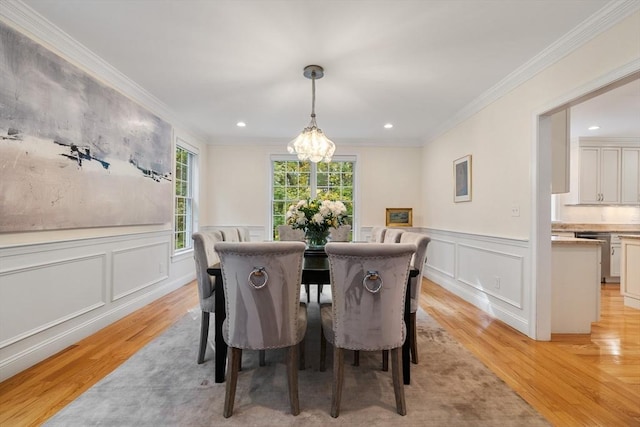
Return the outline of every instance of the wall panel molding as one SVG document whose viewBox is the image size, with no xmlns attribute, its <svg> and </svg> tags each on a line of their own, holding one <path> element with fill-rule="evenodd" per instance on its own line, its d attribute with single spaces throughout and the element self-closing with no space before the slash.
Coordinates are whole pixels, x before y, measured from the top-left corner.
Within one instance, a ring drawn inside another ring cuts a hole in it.
<svg viewBox="0 0 640 427">
<path fill-rule="evenodd" d="M 116 301 L 140 290 L 160 282 L 168 278 L 169 263 L 170 255 L 170 242 L 163 242 L 132 246 L 112 251 L 112 267 L 111 300 Z"/>
<path fill-rule="evenodd" d="M 101 237 L 0 247 L 0 371 L 0 382 L 54 354 L 164 295 L 195 279 L 195 268 L 192 256 L 171 260 L 172 234 L 169 230 Z M 43 297 L 37 298 L 39 290 Z"/>
<path fill-rule="evenodd" d="M 531 301 L 528 298 L 531 286 L 529 273 L 531 262 L 529 242 L 525 240 L 473 234 L 426 228 L 421 231 L 432 238 L 428 250 L 425 277 L 525 334 L 532 337 L 535 329 L 532 319 L 534 315 Z"/>
<path fill-rule="evenodd" d="M 8 270 L 0 270 L 0 349 L 66 322 L 105 305 L 105 278 L 107 253 L 102 253 L 55 260 Z M 65 299 L 65 305 L 50 304 L 55 300 L 57 292 L 63 292 L 68 295 L 73 294 L 74 298 Z M 56 289 L 51 285 L 57 282 L 63 282 L 60 288 Z M 22 309 L 28 304 L 29 310 Z M 67 272 L 73 270 L 73 275 Z"/>
</svg>

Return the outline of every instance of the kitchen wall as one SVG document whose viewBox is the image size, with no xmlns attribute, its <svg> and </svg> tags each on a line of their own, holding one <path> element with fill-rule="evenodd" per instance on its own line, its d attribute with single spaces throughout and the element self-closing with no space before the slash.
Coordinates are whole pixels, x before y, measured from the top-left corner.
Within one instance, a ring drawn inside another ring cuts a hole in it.
<svg viewBox="0 0 640 427">
<path fill-rule="evenodd" d="M 553 200 L 552 207 L 552 220 L 567 223 L 611 224 L 640 224 L 640 206 L 587 206 L 565 205 L 569 198 L 569 194 L 552 195 Z"/>
</svg>

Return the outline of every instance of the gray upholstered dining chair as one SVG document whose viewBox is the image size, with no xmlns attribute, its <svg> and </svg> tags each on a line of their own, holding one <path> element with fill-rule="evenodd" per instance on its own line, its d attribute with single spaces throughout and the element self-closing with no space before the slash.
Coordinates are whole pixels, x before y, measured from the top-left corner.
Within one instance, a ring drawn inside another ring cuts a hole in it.
<svg viewBox="0 0 640 427">
<path fill-rule="evenodd" d="M 221 228 L 220 230 L 222 234 L 223 238 L 223 241 L 228 242 L 239 242 L 241 241 L 239 233 L 237 228 L 235 227 L 232 227 L 228 228 Z"/>
<path fill-rule="evenodd" d="M 290 225 L 278 225 L 277 230 L 278 236 L 280 241 L 300 241 L 305 242 L 305 235 L 304 230 L 300 229 L 295 229 Z"/>
<path fill-rule="evenodd" d="M 201 322 L 200 341 L 197 362 L 199 364 L 203 363 L 206 352 L 210 319 L 210 313 L 214 312 L 215 302 L 215 279 L 207 273 L 207 267 L 220 261 L 214 249 L 214 245 L 223 240 L 221 232 L 216 230 L 193 233 L 192 238 L 194 242 L 194 255 L 199 299 L 201 311 Z"/>
<path fill-rule="evenodd" d="M 404 232 L 404 230 L 398 229 L 390 228 L 385 231 L 383 242 L 384 243 L 399 243 L 402 235 Z"/>
<path fill-rule="evenodd" d="M 300 302 L 300 287 L 305 246 L 303 242 L 221 242 L 215 245 L 220 260 L 226 300 L 227 316 L 223 324 L 223 337 L 230 349 L 227 372 L 224 417 L 230 417 L 233 412 L 238 373 L 243 349 L 258 350 L 288 348 L 287 367 L 290 406 L 293 415 L 297 415 L 299 411 L 297 362 L 299 349 L 303 355 L 307 318 L 306 304 Z"/>
<path fill-rule="evenodd" d="M 347 224 L 343 224 L 336 228 L 330 228 L 329 240 L 333 242 L 346 242 L 350 240 L 351 225 Z"/>
<path fill-rule="evenodd" d="M 411 342 L 411 361 L 416 364 L 418 363 L 417 338 L 417 310 L 418 310 L 423 276 L 422 274 L 427 256 L 427 249 L 428 245 L 431 240 L 428 236 L 420 233 L 410 232 L 404 232 L 401 237 L 400 243 L 408 243 L 416 245 L 416 251 L 411 260 L 411 266 L 418 270 L 418 274 L 410 279 L 410 289 L 409 293 L 411 298 L 410 305 L 410 321 L 412 325 L 413 334 Z M 383 352 L 383 370 L 387 370 L 388 364 L 388 357 L 387 352 Z"/>
<path fill-rule="evenodd" d="M 383 242 L 386 229 L 385 227 L 372 227 L 371 231 L 370 242 L 375 243 L 381 243 Z"/>
<path fill-rule="evenodd" d="M 247 242 L 251 240 L 250 237 L 250 233 L 249 228 L 245 227 L 237 227 L 238 237 L 239 237 L 239 241 L 243 242 Z"/>
<path fill-rule="evenodd" d="M 333 344 L 333 381 L 331 417 L 339 416 L 344 373 L 343 349 L 370 351 L 390 350 L 392 355 L 392 374 L 397 412 L 402 415 L 406 415 L 406 406 L 402 376 L 401 349 L 406 337 L 406 328 L 404 322 L 404 303 L 411 258 L 417 248 L 412 244 L 352 243 L 328 243 L 325 248 L 329 260 L 332 292 L 332 304 L 322 304 L 321 309 L 322 335 L 321 342 L 320 371 L 325 370 L 326 340 Z"/>
</svg>

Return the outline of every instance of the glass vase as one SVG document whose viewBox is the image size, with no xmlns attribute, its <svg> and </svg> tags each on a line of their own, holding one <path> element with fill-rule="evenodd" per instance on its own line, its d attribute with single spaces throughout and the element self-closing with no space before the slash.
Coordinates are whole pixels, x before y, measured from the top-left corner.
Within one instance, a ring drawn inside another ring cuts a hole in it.
<svg viewBox="0 0 640 427">
<path fill-rule="evenodd" d="M 309 248 L 312 249 L 318 249 L 322 248 L 326 245 L 329 234 L 329 230 L 317 230 L 307 229 L 305 233 L 306 240 Z"/>
</svg>

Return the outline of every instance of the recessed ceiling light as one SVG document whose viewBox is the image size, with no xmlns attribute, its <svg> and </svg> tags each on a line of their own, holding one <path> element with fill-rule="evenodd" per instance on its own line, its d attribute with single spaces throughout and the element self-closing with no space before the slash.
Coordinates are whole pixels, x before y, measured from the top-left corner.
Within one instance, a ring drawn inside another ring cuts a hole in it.
<svg viewBox="0 0 640 427">
<path fill-rule="evenodd" d="M 588 127 L 588 130 L 595 130 L 600 129 L 600 126 L 595 125 L 593 126 Z"/>
<path fill-rule="evenodd" d="M 389 129 L 393 128 L 393 124 L 389 123 L 385 124 L 384 127 L 385 129 Z"/>
<path fill-rule="evenodd" d="M 242 121 L 240 121 L 237 123 L 237 127 L 246 127 L 246 123 Z"/>
</svg>

